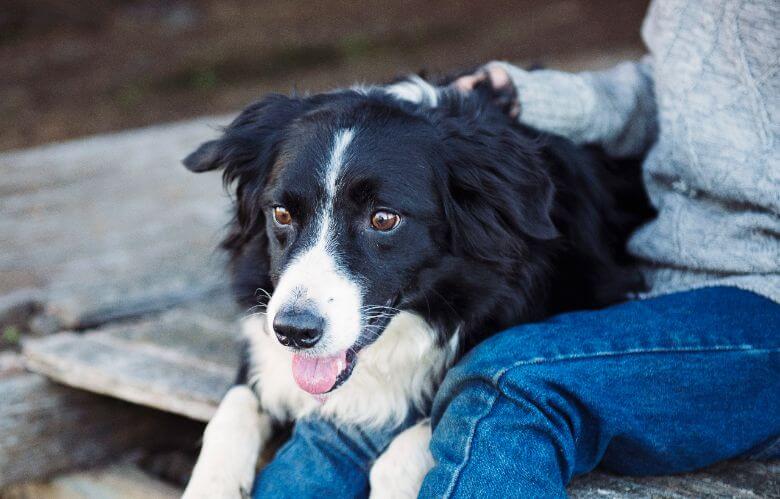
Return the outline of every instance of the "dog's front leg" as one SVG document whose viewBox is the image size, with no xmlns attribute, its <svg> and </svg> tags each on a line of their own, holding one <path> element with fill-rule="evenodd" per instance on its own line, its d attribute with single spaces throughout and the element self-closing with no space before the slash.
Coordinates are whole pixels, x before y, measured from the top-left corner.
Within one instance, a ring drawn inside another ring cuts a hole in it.
<svg viewBox="0 0 780 499">
<path fill-rule="evenodd" d="M 434 465 L 434 461 L 429 449 L 431 434 L 430 420 L 426 419 L 407 429 L 396 436 L 385 451 L 375 462 L 370 471 L 370 498 L 375 499 L 392 499 L 413 498 L 417 497 L 424 478 L 427 473 Z"/>
<path fill-rule="evenodd" d="M 260 449 L 272 433 L 272 424 L 270 416 L 260 412 L 257 399 L 251 389 L 244 385 L 238 385 L 230 389 L 221 402 L 214 416 L 208 424 L 204 433 L 202 449 L 182 499 L 217 499 L 240 498 L 251 490 L 255 474 L 255 468 Z"/>
</svg>

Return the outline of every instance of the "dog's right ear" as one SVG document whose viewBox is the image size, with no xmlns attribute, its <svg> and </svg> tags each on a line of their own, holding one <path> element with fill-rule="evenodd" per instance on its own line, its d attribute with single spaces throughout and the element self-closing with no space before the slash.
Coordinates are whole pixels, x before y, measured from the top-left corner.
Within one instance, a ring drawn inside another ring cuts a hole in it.
<svg viewBox="0 0 780 499">
<path fill-rule="evenodd" d="M 260 101 L 249 106 L 232 122 L 224 130 L 222 137 L 204 143 L 181 161 L 189 170 L 197 173 L 224 168 L 226 180 L 234 180 L 236 172 L 231 172 L 227 169 L 242 168 L 251 163 L 254 168 L 264 169 L 270 166 L 287 125 L 304 111 L 305 101 L 298 98 L 291 98 L 277 94 L 272 94 Z"/>
</svg>

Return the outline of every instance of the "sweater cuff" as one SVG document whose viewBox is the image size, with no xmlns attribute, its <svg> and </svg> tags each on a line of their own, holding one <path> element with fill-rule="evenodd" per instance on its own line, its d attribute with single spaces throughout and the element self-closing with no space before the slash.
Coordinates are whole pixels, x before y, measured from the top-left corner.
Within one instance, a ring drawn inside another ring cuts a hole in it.
<svg viewBox="0 0 780 499">
<path fill-rule="evenodd" d="M 543 70 L 527 71 L 505 62 L 490 62 L 489 65 L 498 65 L 507 72 L 517 91 L 520 110 L 519 121 L 534 128 L 566 137 L 576 143 L 589 142 L 593 138 L 587 136 L 589 118 L 593 113 L 596 98 L 593 89 L 581 75 L 551 70 Z"/>
</svg>

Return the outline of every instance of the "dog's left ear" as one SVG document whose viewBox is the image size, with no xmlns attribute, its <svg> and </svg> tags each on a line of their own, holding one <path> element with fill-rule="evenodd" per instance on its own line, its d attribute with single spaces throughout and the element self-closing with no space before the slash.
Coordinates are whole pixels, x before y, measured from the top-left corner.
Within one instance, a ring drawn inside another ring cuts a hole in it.
<svg viewBox="0 0 780 499">
<path fill-rule="evenodd" d="M 446 214 L 452 228 L 454 245 L 472 256 L 485 261 L 501 261 L 517 259 L 526 250 L 528 237 L 535 240 L 551 240 L 560 235 L 551 218 L 555 189 L 551 178 L 544 168 L 539 144 L 510 127 L 483 125 L 471 123 L 465 126 L 460 120 L 442 124 L 446 166 L 446 179 L 441 179 L 445 191 L 443 195 Z"/>
<path fill-rule="evenodd" d="M 235 173 L 229 170 L 250 166 L 260 170 L 269 168 L 286 127 L 291 122 L 304 111 L 305 101 L 298 98 L 291 98 L 277 94 L 272 94 L 242 110 L 238 117 L 225 128 L 222 137 L 204 143 L 181 161 L 189 170 L 198 173 L 225 167 L 226 180 L 231 180 Z"/>
<path fill-rule="evenodd" d="M 204 143 L 182 161 L 189 170 L 198 173 L 222 168 L 224 185 L 234 191 L 234 218 L 220 246 L 230 254 L 234 292 L 239 303 L 248 306 L 257 304 L 256 292 L 258 287 L 270 291 L 274 288 L 269 273 L 268 239 L 265 230 L 265 215 L 258 197 L 266 182 L 290 124 L 305 112 L 307 104 L 304 99 L 279 95 L 270 95 L 246 108 L 223 132 L 219 138 Z"/>
<path fill-rule="evenodd" d="M 181 161 L 185 167 L 192 172 L 199 173 L 215 169 L 221 166 L 219 161 L 220 145 L 220 140 L 211 140 L 200 145 L 197 149 Z"/>
</svg>

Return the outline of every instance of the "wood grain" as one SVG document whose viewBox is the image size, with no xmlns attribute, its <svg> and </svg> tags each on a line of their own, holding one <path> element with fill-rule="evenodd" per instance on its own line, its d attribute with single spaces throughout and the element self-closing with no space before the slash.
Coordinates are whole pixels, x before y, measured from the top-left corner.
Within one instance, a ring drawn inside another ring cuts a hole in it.
<svg viewBox="0 0 780 499">
<path fill-rule="evenodd" d="M 131 449 L 159 446 L 182 439 L 195 439 L 202 426 L 191 421 L 117 400 L 70 388 L 53 383 L 43 376 L 21 370 L 18 363 L 10 361 L 6 356 L 0 376 L 0 483 L 0 487 L 16 482 L 39 479 L 66 470 L 97 465 L 115 459 Z"/>
<path fill-rule="evenodd" d="M 23 349 L 26 366 L 30 369 L 67 385 L 133 402 L 202 421 L 210 419 L 219 401 L 234 379 L 238 362 L 237 325 L 193 311 L 177 309 L 156 318 L 125 324 L 114 325 L 83 334 L 64 332 L 26 342 Z"/>
<path fill-rule="evenodd" d="M 0 278 L 0 306 L 0 312 L 25 304 L 17 300 L 3 300 L 3 296 L 24 290 L 29 303 L 42 305 L 44 313 L 55 320 L 49 329 L 97 327 L 100 323 L 162 310 L 209 294 L 225 285 L 221 255 L 214 251 L 228 216 L 228 198 L 224 192 L 218 175 L 193 175 L 179 161 L 202 141 L 217 135 L 215 127 L 228 119 L 219 117 L 108 135 L 0 155 Z"/>
<path fill-rule="evenodd" d="M 16 485 L 3 491 L 2 495 L 4 499 L 148 499 L 178 499 L 181 495 L 181 491 L 170 485 L 155 479 L 137 468 L 129 464 L 119 464 L 91 470 L 75 472 L 56 477 L 48 482 L 35 482 Z"/>
</svg>

